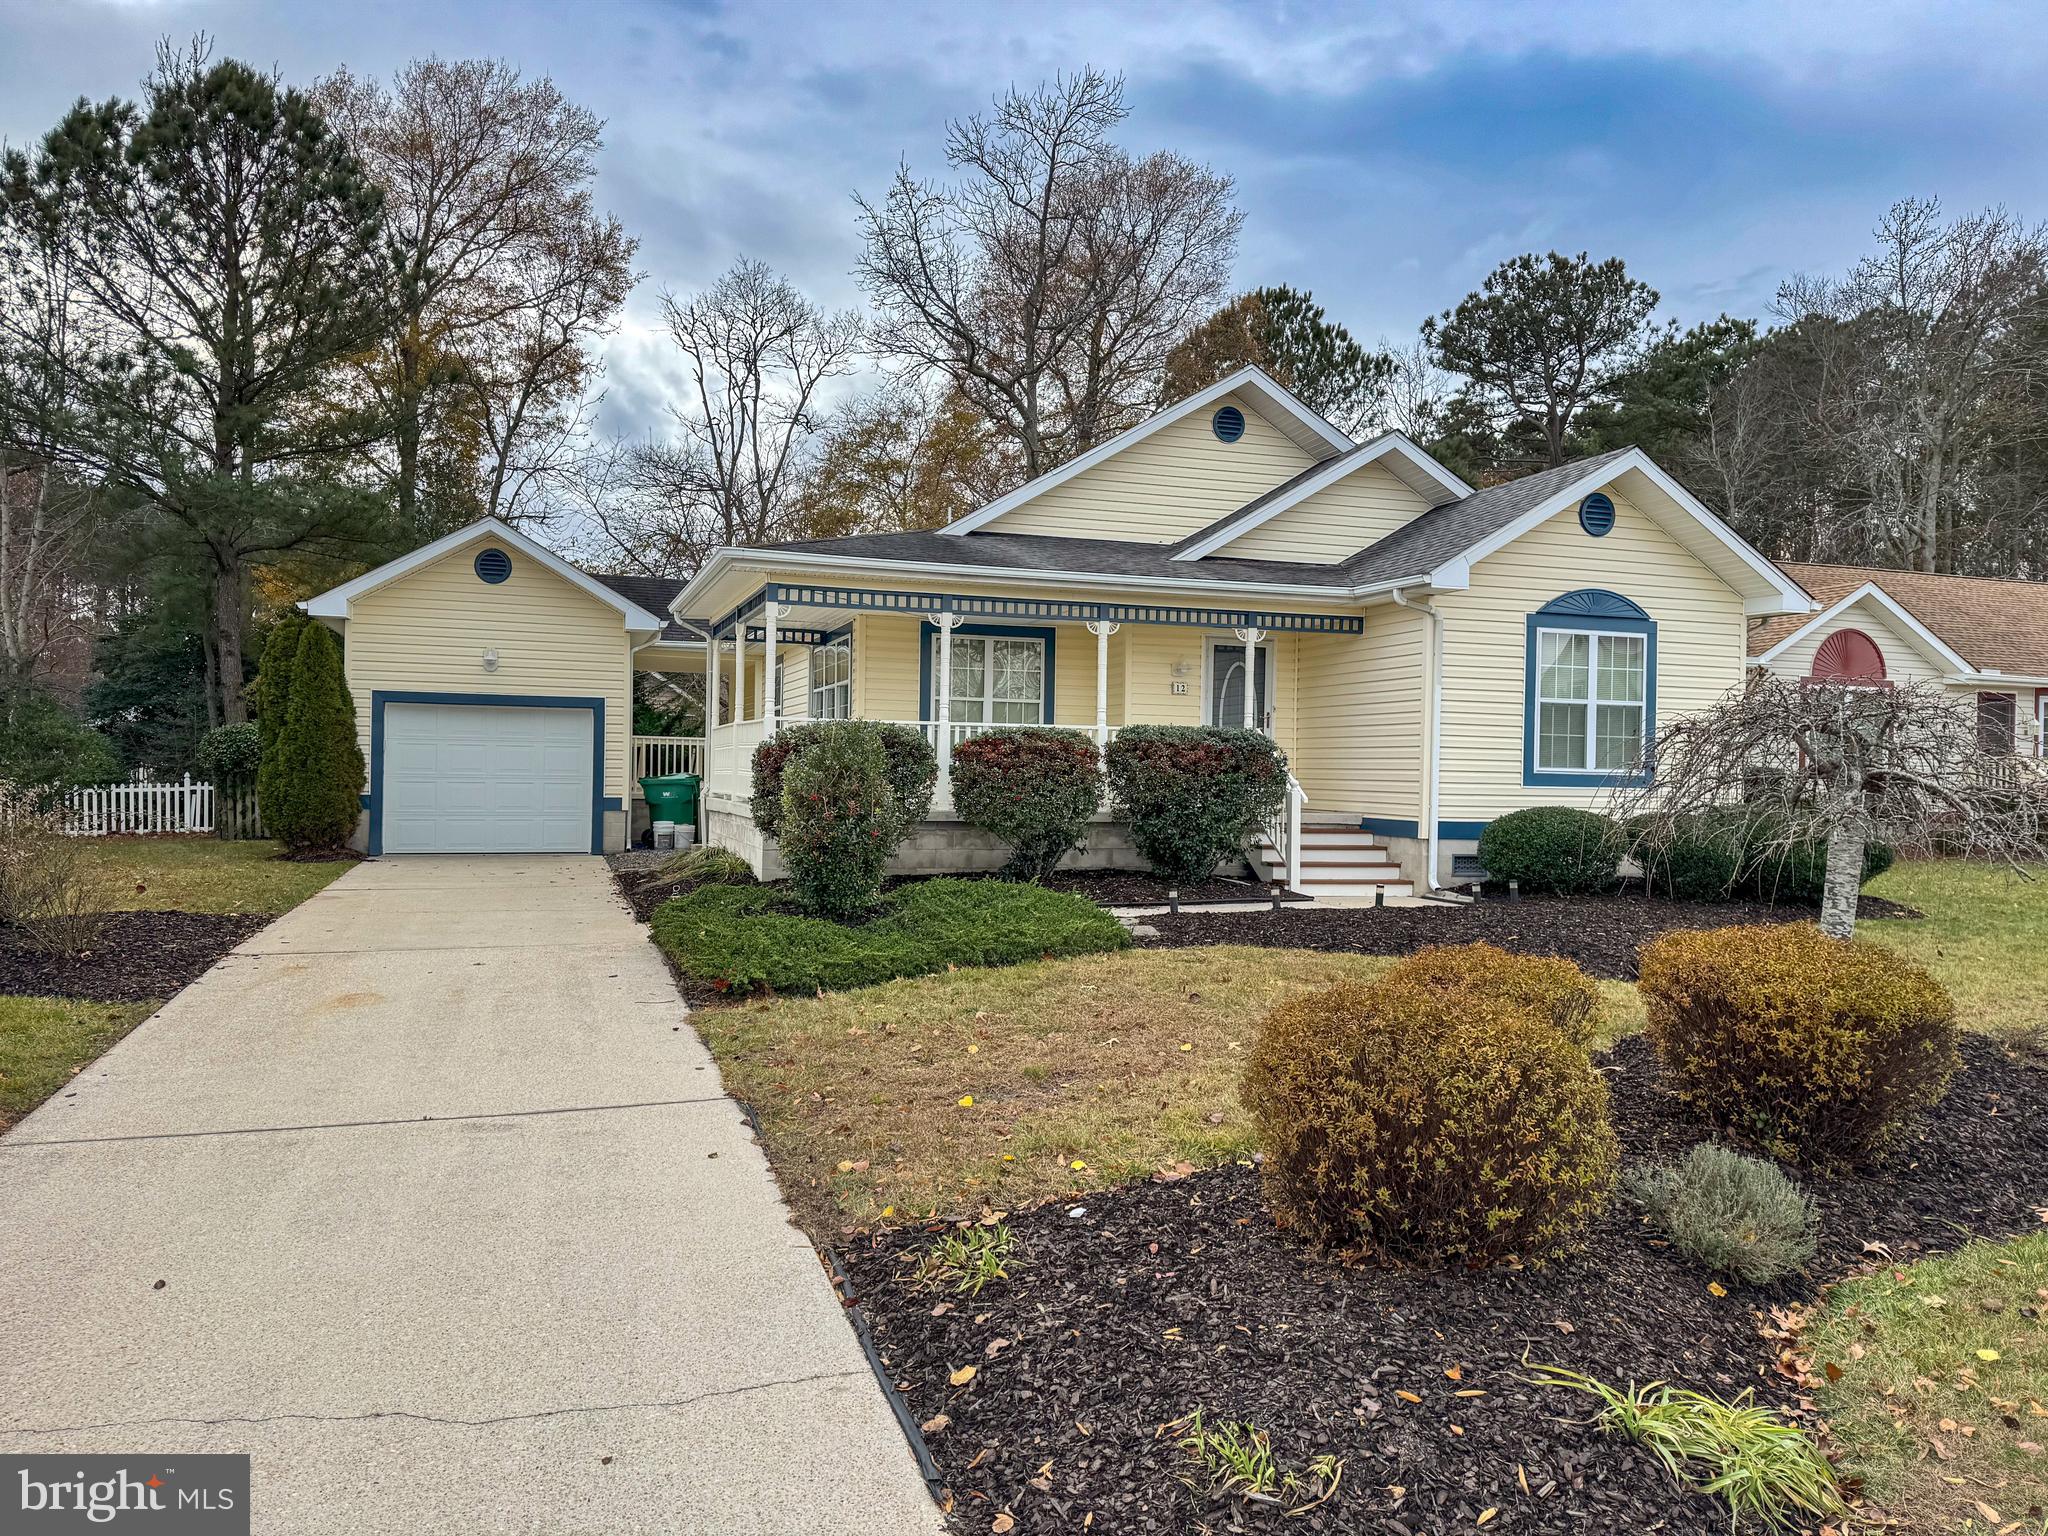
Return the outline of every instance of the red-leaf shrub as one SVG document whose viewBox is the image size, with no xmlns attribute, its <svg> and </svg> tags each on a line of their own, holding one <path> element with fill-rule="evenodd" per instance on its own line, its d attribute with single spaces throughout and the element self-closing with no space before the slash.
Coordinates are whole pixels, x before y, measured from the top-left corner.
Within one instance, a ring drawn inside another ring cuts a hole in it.
<svg viewBox="0 0 2048 1536">
<path fill-rule="evenodd" d="M 876 735 L 884 755 L 888 782 L 907 827 L 914 827 L 927 817 L 936 781 L 936 755 L 930 742 L 917 727 L 885 722 L 856 722 Z M 791 759 L 839 722 L 810 722 L 784 726 L 756 747 L 752 761 L 752 818 L 760 831 L 780 837 L 782 825 L 782 783 Z"/>
<path fill-rule="evenodd" d="M 1036 882 L 1052 871 L 1066 852 L 1079 846 L 1087 824 L 1101 803 L 1101 776 L 1094 741 L 1077 730 L 1031 728 L 993 731 L 964 740 L 953 751 L 951 772 L 954 807 L 962 820 L 1003 840 L 1013 851 L 1004 873 L 1012 878 Z"/>
<path fill-rule="evenodd" d="M 1239 852 L 1245 839 L 1282 810 L 1287 792 L 1287 761 L 1273 740 L 1259 732 L 1236 729 L 1159 726 L 1125 727 L 1109 744 L 1106 760 L 1109 788 L 1115 807 L 1129 819 L 1133 841 L 1150 866 L 1163 877 L 1191 882 L 1209 875 L 1221 860 Z"/>
</svg>

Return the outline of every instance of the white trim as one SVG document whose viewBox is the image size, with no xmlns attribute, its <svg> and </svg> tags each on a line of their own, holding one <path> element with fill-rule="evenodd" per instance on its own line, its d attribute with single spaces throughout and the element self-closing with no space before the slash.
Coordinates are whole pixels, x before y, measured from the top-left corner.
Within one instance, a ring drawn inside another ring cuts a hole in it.
<svg viewBox="0 0 2048 1536">
<path fill-rule="evenodd" d="M 1185 550 L 1171 556 L 1176 561 L 1195 561 L 1227 546 L 1302 501 L 1390 454 L 1397 453 L 1455 500 L 1473 494 L 1473 489 L 1399 432 L 1389 432 L 1366 447 L 1320 469 L 1284 496 L 1278 497 L 1252 515 L 1216 530 Z"/>
<path fill-rule="evenodd" d="M 1904 628 L 1934 656 L 1958 673 L 1975 675 L 1977 670 L 1888 594 L 1874 580 L 1865 582 L 1752 660 L 1752 665 L 1769 666 L 1788 648 L 1831 622 L 1857 603 L 1869 599 Z"/>
<path fill-rule="evenodd" d="M 347 620 L 352 600 L 374 591 L 471 542 L 487 538 L 507 544 L 620 613 L 628 632 L 649 631 L 658 636 L 665 626 L 662 620 L 495 517 L 485 517 L 299 604 L 312 617 Z"/>
<path fill-rule="evenodd" d="M 1068 463 L 1038 476 L 1021 487 L 936 531 L 957 536 L 976 530 L 1228 394 L 1247 389 L 1268 406 L 1282 411 L 1337 454 L 1354 447 L 1353 440 L 1319 416 L 1256 366 L 1247 366 L 1165 409 Z"/>
<path fill-rule="evenodd" d="M 1639 629 L 1602 629 L 1590 627 L 1547 627 L 1539 623 L 1534 632 L 1535 654 L 1527 660 L 1533 672 L 1528 729 L 1534 737 L 1529 761 L 1534 773 L 1583 774 L 1592 777 L 1628 772 L 1648 743 L 1649 699 L 1651 680 L 1649 635 Z M 1584 637 L 1588 642 L 1586 661 L 1586 696 L 1581 699 L 1544 696 L 1542 642 L 1549 634 L 1565 638 Z M 1549 764 L 1543 761 L 1542 709 L 1545 704 L 1585 707 L 1584 765 L 1578 767 Z M 1599 642 L 1603 639 L 1632 641 L 1641 648 L 1641 692 L 1636 699 L 1610 700 L 1599 693 Z M 1638 712 L 1638 749 L 1630 765 L 1611 767 L 1597 765 L 1599 742 L 1599 712 L 1602 707 L 1635 707 Z"/>
<path fill-rule="evenodd" d="M 1806 592 L 1661 469 L 1639 448 L 1631 448 L 1615 459 L 1599 464 L 1510 524 L 1470 546 L 1429 576 L 1431 585 L 1460 585 L 1469 579 L 1469 567 L 1541 525 L 1591 490 L 1607 484 L 1632 469 L 1639 471 L 1773 590 L 1776 596 L 1748 599 L 1744 611 L 1751 616 L 1787 613 L 1810 613 L 1815 606 Z"/>
</svg>

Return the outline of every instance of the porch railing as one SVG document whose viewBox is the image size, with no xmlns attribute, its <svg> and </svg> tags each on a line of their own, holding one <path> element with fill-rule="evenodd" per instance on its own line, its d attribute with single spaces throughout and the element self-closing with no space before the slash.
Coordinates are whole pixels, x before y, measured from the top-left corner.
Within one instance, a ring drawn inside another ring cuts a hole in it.
<svg viewBox="0 0 2048 1536">
<path fill-rule="evenodd" d="M 1302 865 L 1302 812 L 1306 802 L 1305 790 L 1290 770 L 1287 776 L 1287 792 L 1283 805 L 1264 829 L 1266 838 L 1273 848 L 1281 851 L 1285 859 L 1285 885 L 1290 890 L 1301 892 Z"/>
<path fill-rule="evenodd" d="M 703 774 L 705 767 L 705 743 L 703 737 L 637 736 L 632 737 L 632 776 L 635 786 L 642 778 L 681 774 Z"/>
<path fill-rule="evenodd" d="M 1078 731 L 1103 745 L 1118 734 L 1121 727 L 1112 725 L 1106 728 L 1106 735 L 1094 725 L 1069 725 L 1064 723 L 1022 722 L 966 722 L 954 721 L 948 723 L 947 732 L 950 747 L 956 747 L 964 741 L 996 731 L 1040 729 L 1061 729 Z M 886 723 L 904 725 L 920 731 L 936 750 L 939 744 L 940 725 L 931 721 L 895 721 Z"/>
</svg>

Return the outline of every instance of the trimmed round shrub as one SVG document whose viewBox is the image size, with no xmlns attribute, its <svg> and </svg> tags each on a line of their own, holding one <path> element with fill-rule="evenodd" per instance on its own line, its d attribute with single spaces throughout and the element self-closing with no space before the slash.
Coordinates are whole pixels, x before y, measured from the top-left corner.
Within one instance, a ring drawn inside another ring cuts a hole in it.
<svg viewBox="0 0 2048 1536">
<path fill-rule="evenodd" d="M 1686 902 L 1724 900 L 1736 891 L 1744 858 L 1742 827 L 1727 817 L 1702 815 L 1678 818 L 1660 837 L 1639 841 L 1632 850 L 1652 894 Z"/>
<path fill-rule="evenodd" d="M 1703 1119 L 1784 1160 L 1823 1168 L 1855 1163 L 1883 1150 L 1905 1123 L 1940 1100 L 1959 1065 L 1954 1002 L 1925 970 L 1874 942 L 1832 939 L 1808 924 L 1785 924 L 1669 932 L 1641 950 L 1638 989 L 1645 1003 L 1648 1036 L 1681 1102 Z"/>
<path fill-rule="evenodd" d="M 1498 999 L 1385 983 L 1341 985 L 1283 1002 L 1262 1023 L 1241 1090 L 1261 1140 L 1263 1190 L 1278 1219 L 1322 1243 L 1400 1262 L 1490 1261 L 1512 1256 L 1539 1262 L 1567 1253 L 1612 1190 L 1618 1155 L 1605 1084 L 1584 1053 L 1557 1030 Z"/>
<path fill-rule="evenodd" d="M 822 917 L 845 918 L 864 913 L 876 906 L 886 865 L 907 828 L 899 801 L 888 780 L 887 761 L 878 732 L 867 722 L 844 721 L 821 725 L 782 774 L 781 852 L 789 868 L 791 892 L 801 909 Z"/>
<path fill-rule="evenodd" d="M 1096 745 L 1079 731 L 1039 728 L 991 731 L 962 741 L 953 751 L 951 766 L 952 799 L 957 813 L 965 823 L 988 832 L 1010 846 L 1013 853 L 1003 872 L 1011 878 L 1035 883 L 1052 872 L 1065 853 L 1080 846 L 1088 822 L 1100 805 L 1102 781 Z"/>
<path fill-rule="evenodd" d="M 1451 1000 L 1476 997 L 1503 1003 L 1550 1025 L 1583 1049 L 1592 1041 L 1601 999 L 1596 984 L 1575 963 L 1563 958 L 1515 954 L 1483 941 L 1461 945 L 1429 946 L 1397 962 L 1383 977 L 1388 984 L 1424 987 Z"/>
<path fill-rule="evenodd" d="M 1813 1257 L 1818 1243 L 1815 1203 L 1775 1163 L 1742 1154 L 1719 1144 L 1700 1144 L 1677 1164 L 1633 1169 L 1624 1176 L 1622 1189 L 1670 1238 L 1675 1248 L 1709 1268 L 1748 1283 L 1764 1284 L 1796 1272 Z"/>
<path fill-rule="evenodd" d="M 1784 847 L 1766 847 L 1777 838 L 1778 824 L 1760 819 L 1749 824 L 1742 860 L 1740 886 L 1743 893 L 1767 902 L 1819 907 L 1825 890 L 1827 849 L 1825 839 L 1800 839 Z M 1866 844 L 1861 879 L 1863 885 L 1889 869 L 1895 861 L 1895 849 L 1874 839 Z"/>
<path fill-rule="evenodd" d="M 266 831 L 297 853 L 339 852 L 357 826 L 365 772 L 352 698 L 344 680 L 340 645 L 330 631 L 318 623 L 301 626 L 284 721 L 263 762 L 271 772 L 272 800 L 260 807 Z"/>
<path fill-rule="evenodd" d="M 238 790 L 254 783 L 260 766 L 262 749 L 260 727 L 254 723 L 238 723 L 215 728 L 202 737 L 197 752 L 198 767 L 219 789 Z"/>
<path fill-rule="evenodd" d="M 1245 839 L 1283 810 L 1287 792 L 1287 761 L 1271 738 L 1254 730 L 1130 725 L 1110 740 L 1105 759 L 1109 791 L 1117 811 L 1128 819 L 1134 845 L 1153 870 L 1166 879 L 1192 881 L 1208 877 L 1222 860 L 1240 853 Z"/>
<path fill-rule="evenodd" d="M 1479 837 L 1478 854 L 1491 879 L 1503 885 L 1514 880 L 1525 893 L 1573 895 L 1603 890 L 1615 883 L 1626 841 L 1616 821 L 1597 813 L 1571 807 L 1536 807 L 1513 812 L 1488 824 Z"/>
<path fill-rule="evenodd" d="M 898 802 L 907 828 L 926 820 L 938 776 L 935 750 L 922 731 L 912 726 L 886 722 L 855 722 L 876 734 L 884 754 L 888 783 Z M 813 722 L 785 726 L 756 747 L 752 761 L 752 819 L 761 831 L 779 837 L 782 817 L 782 782 L 790 760 L 825 731 L 846 722 Z"/>
</svg>

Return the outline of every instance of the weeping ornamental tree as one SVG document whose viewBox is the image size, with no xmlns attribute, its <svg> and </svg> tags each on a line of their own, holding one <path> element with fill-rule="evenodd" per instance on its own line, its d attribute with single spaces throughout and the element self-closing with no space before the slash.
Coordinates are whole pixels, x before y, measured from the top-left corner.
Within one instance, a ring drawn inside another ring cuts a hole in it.
<svg viewBox="0 0 2048 1536">
<path fill-rule="evenodd" d="M 1807 845 L 1826 849 L 1820 929 L 1839 939 L 1853 935 L 1866 849 L 1873 841 L 2001 861 L 2023 879 L 2048 858 L 2048 780 L 2006 752 L 1986 751 L 1972 698 L 1929 684 L 1870 687 L 1765 676 L 1730 694 L 1709 710 L 1681 718 L 1659 733 L 1651 757 L 1654 783 L 1621 793 L 1617 810 L 1634 827 L 1637 850 L 1652 850 L 1686 836 L 1720 841 L 1742 859 L 1767 862 L 1795 855 Z"/>
</svg>

